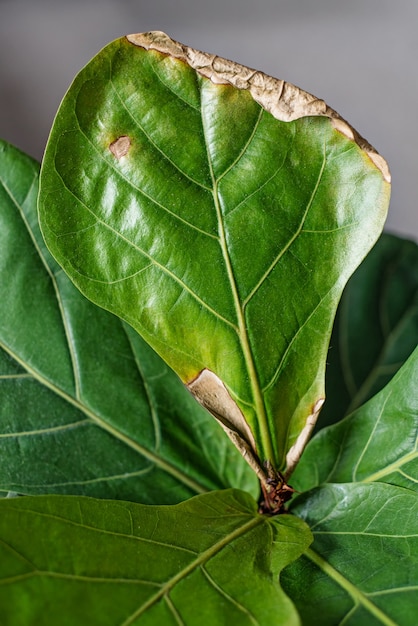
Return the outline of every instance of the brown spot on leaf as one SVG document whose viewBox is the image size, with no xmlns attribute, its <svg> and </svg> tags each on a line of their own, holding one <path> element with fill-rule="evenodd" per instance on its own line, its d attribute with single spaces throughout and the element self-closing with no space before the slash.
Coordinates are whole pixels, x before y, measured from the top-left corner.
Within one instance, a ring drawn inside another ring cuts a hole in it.
<svg viewBox="0 0 418 626">
<path fill-rule="evenodd" d="M 109 148 L 113 155 L 119 160 L 127 154 L 131 145 L 130 137 L 123 135 L 110 144 Z"/>
</svg>

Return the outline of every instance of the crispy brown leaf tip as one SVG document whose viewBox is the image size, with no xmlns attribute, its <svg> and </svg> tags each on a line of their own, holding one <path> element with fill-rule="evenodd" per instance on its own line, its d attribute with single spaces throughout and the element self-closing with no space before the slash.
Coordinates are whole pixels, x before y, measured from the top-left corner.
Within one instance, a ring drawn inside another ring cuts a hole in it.
<svg viewBox="0 0 418 626">
<path fill-rule="evenodd" d="M 278 120 L 288 122 L 307 116 L 324 116 L 331 119 L 334 127 L 350 139 L 356 142 L 359 146 L 369 157 L 381 172 L 385 181 L 390 183 L 391 179 L 389 168 L 386 160 L 336 112 L 327 105 L 324 101 L 286 81 L 274 78 L 260 71 L 249 68 L 240 64 L 209 53 L 199 51 L 173 40 L 167 35 L 159 30 L 144 33 L 127 35 L 127 40 L 134 45 L 141 47 L 147 50 L 155 50 L 186 62 L 192 68 L 215 83 L 220 84 L 230 84 L 239 89 L 245 89 L 249 91 L 254 99 Z"/>
</svg>

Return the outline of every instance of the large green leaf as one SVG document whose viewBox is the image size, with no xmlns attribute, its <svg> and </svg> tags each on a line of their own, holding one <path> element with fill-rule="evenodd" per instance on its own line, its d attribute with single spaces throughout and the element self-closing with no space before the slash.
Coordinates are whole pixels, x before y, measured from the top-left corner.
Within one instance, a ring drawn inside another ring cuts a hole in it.
<svg viewBox="0 0 418 626">
<path fill-rule="evenodd" d="M 285 588 L 299 608 L 305 625 L 316 624 L 314 616 L 320 614 L 323 626 L 345 623 L 357 626 L 375 624 L 415 626 L 418 611 L 418 347 L 393 379 L 380 393 L 355 412 L 337 424 L 321 430 L 310 442 L 292 478 L 294 486 L 301 491 L 320 485 L 296 499 L 291 511 L 306 520 L 314 534 L 314 543 L 301 560 L 289 567 L 283 575 Z"/>
<path fill-rule="evenodd" d="M 117 40 L 104 49 L 76 78 L 57 113 L 43 163 L 39 205 L 42 231 L 53 254 L 85 295 L 130 323 L 155 348 L 221 422 L 263 479 L 265 460 L 277 470 L 285 469 L 287 452 L 293 447 L 288 466 L 296 462 L 302 443 L 299 437 L 306 424 L 310 430 L 323 396 L 325 358 L 335 310 L 345 282 L 379 236 L 390 196 L 386 162 L 323 102 L 292 86 L 235 64 L 182 46 L 159 32 Z"/>
<path fill-rule="evenodd" d="M 154 503 L 175 502 L 207 490 L 227 486 L 238 486 L 256 493 L 255 480 L 250 470 L 213 420 L 195 401 L 179 380 L 134 331 L 115 317 L 93 305 L 78 292 L 46 250 L 37 223 L 36 205 L 39 165 L 11 146 L 0 143 L 0 490 L 27 493 L 68 493 L 130 499 Z"/>
<path fill-rule="evenodd" d="M 258 515 L 256 502 L 244 492 L 230 490 L 202 495 L 175 506 L 147 506 L 124 502 L 103 501 L 80 497 L 42 496 L 0 501 L 0 623 L 45 626 L 116 625 L 202 625 L 298 625 L 299 621 L 296 611 L 280 587 L 278 576 L 283 567 L 296 558 L 307 548 L 312 535 L 301 519 L 287 515 L 272 518 Z"/>
<path fill-rule="evenodd" d="M 384 233 L 377 243 L 347 284 L 340 303 L 330 343 L 326 379 L 326 401 L 319 420 L 320 426 L 337 421 L 372 397 L 387 384 L 418 344 L 418 247 L 416 243 Z"/>
<path fill-rule="evenodd" d="M 292 478 L 294 486 L 299 490 L 303 491 L 327 482 L 362 482 L 369 483 L 375 481 L 390 483 L 418 491 L 418 347 L 388 385 L 382 391 L 352 414 L 339 423 L 321 430 L 308 445 L 301 461 Z"/>
<path fill-rule="evenodd" d="M 387 484 L 353 484 L 326 485 L 302 497 L 293 510 L 307 522 L 313 531 L 315 541 L 302 558 L 285 570 L 282 576 L 282 583 L 299 610 L 304 626 L 334 626 L 339 623 L 348 626 L 416 626 L 418 610 L 418 495 L 410 490 Z"/>
</svg>

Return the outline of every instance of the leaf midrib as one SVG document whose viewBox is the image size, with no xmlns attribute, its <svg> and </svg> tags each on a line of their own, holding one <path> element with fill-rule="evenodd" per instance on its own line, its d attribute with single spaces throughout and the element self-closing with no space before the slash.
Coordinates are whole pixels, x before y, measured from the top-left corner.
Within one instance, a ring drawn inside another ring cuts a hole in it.
<svg viewBox="0 0 418 626">
<path fill-rule="evenodd" d="M 266 408 L 259 381 L 251 348 L 245 319 L 244 310 L 240 301 L 237 285 L 227 244 L 226 238 L 225 227 L 221 210 L 218 185 L 220 178 L 216 179 L 213 167 L 208 144 L 204 116 L 203 107 L 201 107 L 201 114 L 203 134 L 205 141 L 208 164 L 213 185 L 212 194 L 218 223 L 219 241 L 232 293 L 235 311 L 238 323 L 238 329 L 236 329 L 242 347 L 244 359 L 250 382 L 262 444 L 263 452 L 266 458 L 261 460 L 266 460 L 273 462 L 275 458 L 271 434 L 269 427 Z M 260 117 L 256 120 L 258 125 Z M 254 451 L 260 455 L 260 451 Z M 253 131 L 251 137 L 255 136 Z"/>
<path fill-rule="evenodd" d="M 266 521 L 261 515 L 257 515 L 248 522 L 233 531 L 224 537 L 219 541 L 203 552 L 199 554 L 196 559 L 161 586 L 161 589 L 150 598 L 134 613 L 121 624 L 121 626 L 128 626 L 133 623 L 136 619 L 157 602 L 165 596 L 169 594 L 172 589 L 182 580 L 192 573 L 194 570 L 203 565 L 224 548 L 235 540 Z"/>
<path fill-rule="evenodd" d="M 351 598 L 355 607 L 361 605 L 371 614 L 383 624 L 386 626 L 399 626 L 370 600 L 367 595 L 362 592 L 342 574 L 327 561 L 311 548 L 308 548 L 304 554 L 311 561 L 330 578 L 336 582 L 340 587 L 346 591 Z"/>
</svg>

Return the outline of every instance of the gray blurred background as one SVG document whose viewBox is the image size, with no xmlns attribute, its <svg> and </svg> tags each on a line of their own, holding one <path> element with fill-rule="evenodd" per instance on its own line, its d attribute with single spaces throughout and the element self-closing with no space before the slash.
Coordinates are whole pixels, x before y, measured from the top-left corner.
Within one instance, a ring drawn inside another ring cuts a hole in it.
<svg viewBox="0 0 418 626">
<path fill-rule="evenodd" d="M 108 42 L 125 34 L 150 30 L 164 30 L 173 38 L 199 49 L 215 53 L 292 82 L 322 98 L 352 124 L 390 163 L 393 181 L 392 200 L 387 229 L 418 241 L 418 123 L 417 119 L 418 103 L 418 0 L 260 0 L 69 0 L 65 3 L 51 0 L 0 0 L 0 136 L 37 158 L 41 158 L 55 112 L 64 93 L 75 74 Z"/>
</svg>

